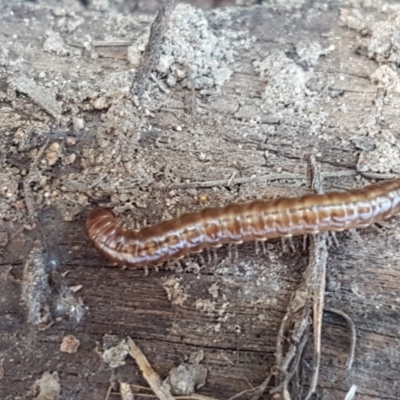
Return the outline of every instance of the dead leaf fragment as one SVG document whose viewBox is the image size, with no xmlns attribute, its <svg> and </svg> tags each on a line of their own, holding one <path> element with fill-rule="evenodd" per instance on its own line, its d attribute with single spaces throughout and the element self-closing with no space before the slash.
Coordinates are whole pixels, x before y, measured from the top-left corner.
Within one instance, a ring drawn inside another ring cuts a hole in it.
<svg viewBox="0 0 400 400">
<path fill-rule="evenodd" d="M 72 354 L 76 353 L 80 345 L 80 342 L 75 336 L 71 335 L 66 335 L 68 336 L 64 336 L 62 342 L 60 346 L 60 351 L 66 353 Z"/>
<path fill-rule="evenodd" d="M 35 385 L 39 387 L 39 392 L 38 396 L 33 399 L 36 400 L 55 400 L 59 399 L 60 395 L 61 387 L 59 383 L 59 377 L 57 372 L 55 371 L 52 373 L 45 371 L 40 379 L 35 381 Z"/>
</svg>

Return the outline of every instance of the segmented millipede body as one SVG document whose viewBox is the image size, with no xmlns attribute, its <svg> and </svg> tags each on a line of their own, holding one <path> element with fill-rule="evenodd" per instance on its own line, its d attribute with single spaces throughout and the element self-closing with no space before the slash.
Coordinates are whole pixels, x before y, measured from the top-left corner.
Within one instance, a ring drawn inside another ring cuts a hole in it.
<svg viewBox="0 0 400 400">
<path fill-rule="evenodd" d="M 295 198 L 282 197 L 277 199 L 239 204 L 231 204 L 223 207 L 207 208 L 197 212 L 187 213 L 177 218 L 163 221 L 155 225 L 146 227 L 140 230 L 127 230 L 118 225 L 115 215 L 109 209 L 97 208 L 91 212 L 86 223 L 87 234 L 97 250 L 114 264 L 132 268 L 141 267 L 157 266 L 165 262 L 182 258 L 187 255 L 200 252 L 209 247 L 219 247 L 228 243 L 241 243 L 251 241 L 262 241 L 273 238 L 295 236 L 330 231 L 339 231 L 365 227 L 387 218 L 400 211 L 400 179 L 373 184 L 362 189 L 354 189 L 343 192 L 332 192 L 324 194 L 308 194 Z"/>
</svg>

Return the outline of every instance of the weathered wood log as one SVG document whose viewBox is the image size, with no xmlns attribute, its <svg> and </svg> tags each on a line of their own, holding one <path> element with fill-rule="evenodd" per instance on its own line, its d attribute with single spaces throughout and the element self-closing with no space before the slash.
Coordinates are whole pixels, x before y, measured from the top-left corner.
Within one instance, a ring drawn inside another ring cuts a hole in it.
<svg viewBox="0 0 400 400">
<path fill-rule="evenodd" d="M 138 385 L 147 385 L 132 359 L 113 369 L 96 352 L 131 336 L 162 379 L 199 349 L 205 353 L 200 364 L 208 370 L 206 384 L 196 392 L 222 400 L 262 383 L 273 365 L 277 333 L 292 294 L 299 285 L 306 262 L 301 240 L 295 242 L 296 254 L 286 252 L 278 240 L 267 244 L 267 255 L 256 253 L 255 244 L 240 246 L 237 251 L 222 246 L 216 257 L 193 258 L 186 273 L 171 265 L 146 277 L 143 270 L 124 270 L 110 266 L 89 244 L 84 231 L 86 212 L 99 204 L 112 206 L 121 219 L 151 223 L 203 207 L 280 196 L 297 196 L 307 192 L 305 155 L 314 153 L 321 166 L 325 190 L 343 190 L 364 186 L 375 177 L 386 177 L 399 172 L 400 155 L 397 111 L 400 105 L 397 42 L 399 5 L 341 8 L 321 2 L 307 2 L 300 6 L 258 6 L 215 10 L 207 12 L 176 6 L 148 92 L 138 99 L 130 93 L 152 19 L 148 17 L 25 5 L 1 6 L 0 11 L 0 247 L 0 399 L 35 398 L 33 386 L 43 375 L 56 386 L 53 399 L 104 399 L 111 383 L 126 382 Z M 367 228 L 358 235 L 338 234 L 339 247 L 329 248 L 326 306 L 345 312 L 355 323 L 358 339 L 352 371 L 345 370 L 351 335 L 344 320 L 327 313 L 324 318 L 321 367 L 317 393 L 324 399 L 343 399 L 352 386 L 357 385 L 357 399 L 397 398 L 399 393 L 399 300 L 400 274 L 399 251 L 400 224 L 395 217 L 378 230 Z M 72 334 L 81 342 L 78 350 L 70 355 L 59 350 L 64 336 Z M 302 394 L 307 393 L 307 366 L 303 362 Z M 307 346 L 305 360 L 311 362 L 312 348 Z"/>
</svg>

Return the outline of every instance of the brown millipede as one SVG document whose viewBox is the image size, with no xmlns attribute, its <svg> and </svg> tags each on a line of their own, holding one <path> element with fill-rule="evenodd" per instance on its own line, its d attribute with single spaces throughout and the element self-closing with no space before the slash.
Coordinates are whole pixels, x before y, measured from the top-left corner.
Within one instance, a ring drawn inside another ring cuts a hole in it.
<svg viewBox="0 0 400 400">
<path fill-rule="evenodd" d="M 127 230 L 118 225 L 116 218 L 110 209 L 98 208 L 90 213 L 86 223 L 87 233 L 97 250 L 115 264 L 132 268 L 139 267 L 157 266 L 165 262 L 182 258 L 187 255 L 200 252 L 209 247 L 219 247 L 228 243 L 240 243 L 256 240 L 262 241 L 273 238 L 295 236 L 330 231 L 340 231 L 368 226 L 376 222 L 387 218 L 400 211 L 400 178 L 371 185 L 361 189 L 354 189 L 344 192 L 333 192 L 325 194 L 307 194 L 297 198 L 282 197 L 277 199 L 240 204 L 231 204 L 224 207 L 207 208 L 197 212 L 187 213 L 177 218 L 164 221 L 140 230 Z"/>
</svg>

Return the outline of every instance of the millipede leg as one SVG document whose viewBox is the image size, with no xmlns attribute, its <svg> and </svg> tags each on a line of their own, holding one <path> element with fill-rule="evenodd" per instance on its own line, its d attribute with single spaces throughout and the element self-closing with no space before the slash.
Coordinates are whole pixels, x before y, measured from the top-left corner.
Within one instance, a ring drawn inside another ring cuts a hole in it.
<svg viewBox="0 0 400 400">
<path fill-rule="evenodd" d="M 329 231 L 327 235 L 326 234 L 327 243 L 327 247 L 330 248 L 332 247 L 332 243 L 331 234 L 330 236 Z"/>
<path fill-rule="evenodd" d="M 383 229 L 381 228 L 383 225 L 375 223 L 376 224 L 372 224 L 371 227 L 376 230 L 379 234 L 382 234 L 383 233 Z"/>
<path fill-rule="evenodd" d="M 199 265 L 190 258 L 187 260 L 185 260 L 186 267 L 185 272 L 189 273 L 193 273 L 197 275 L 199 274 L 200 270 L 201 269 Z"/>
<path fill-rule="evenodd" d="M 189 272 L 191 268 L 192 264 L 194 264 L 194 262 L 190 255 L 188 255 L 183 258 L 185 259 L 182 259 L 182 263 L 184 264 L 185 268 L 184 267 L 185 272 Z"/>
<path fill-rule="evenodd" d="M 217 249 L 216 248 L 212 248 L 213 258 L 214 258 L 213 262 L 216 263 L 217 263 L 218 259 Z"/>
<path fill-rule="evenodd" d="M 331 236 L 332 239 L 335 246 L 338 247 L 339 247 L 339 243 L 335 232 L 331 231 L 332 232 L 328 232 L 331 234 L 327 237 Z"/>
<path fill-rule="evenodd" d="M 295 254 L 296 252 L 296 251 L 292 237 L 290 237 L 288 238 L 289 246 L 289 247 L 292 253 Z"/>
<path fill-rule="evenodd" d="M 179 273 L 183 271 L 184 270 L 184 266 L 183 268 L 181 260 L 175 260 L 173 263 L 176 269 L 176 272 L 180 272 Z"/>
<path fill-rule="evenodd" d="M 263 255 L 266 255 L 267 254 L 267 250 L 266 246 L 265 241 L 261 241 L 261 244 Z"/>
<path fill-rule="evenodd" d="M 208 259 L 208 263 L 211 264 L 212 262 L 211 252 L 209 248 L 206 249 Z"/>
<path fill-rule="evenodd" d="M 303 235 L 303 252 L 305 252 L 307 248 L 307 235 Z"/>
<path fill-rule="evenodd" d="M 360 235 L 357 231 L 356 229 L 350 229 L 349 231 L 352 236 L 353 237 L 357 240 L 360 245 L 361 243 L 362 245 L 363 241 Z"/>
<path fill-rule="evenodd" d="M 228 263 L 231 263 L 232 261 L 232 248 L 233 244 L 231 243 L 229 243 L 228 248 L 228 252 L 227 259 Z"/>
<path fill-rule="evenodd" d="M 282 251 L 283 253 L 287 253 L 288 251 L 288 247 L 287 247 L 285 238 L 281 237 L 281 241 Z"/>
<path fill-rule="evenodd" d="M 200 261 L 200 263 L 203 267 L 206 263 L 205 262 L 205 260 L 202 254 L 198 254 L 198 257 Z"/>
<path fill-rule="evenodd" d="M 234 261 L 237 262 L 239 258 L 238 245 L 236 244 L 234 244 L 234 248 L 235 252 Z"/>
</svg>

